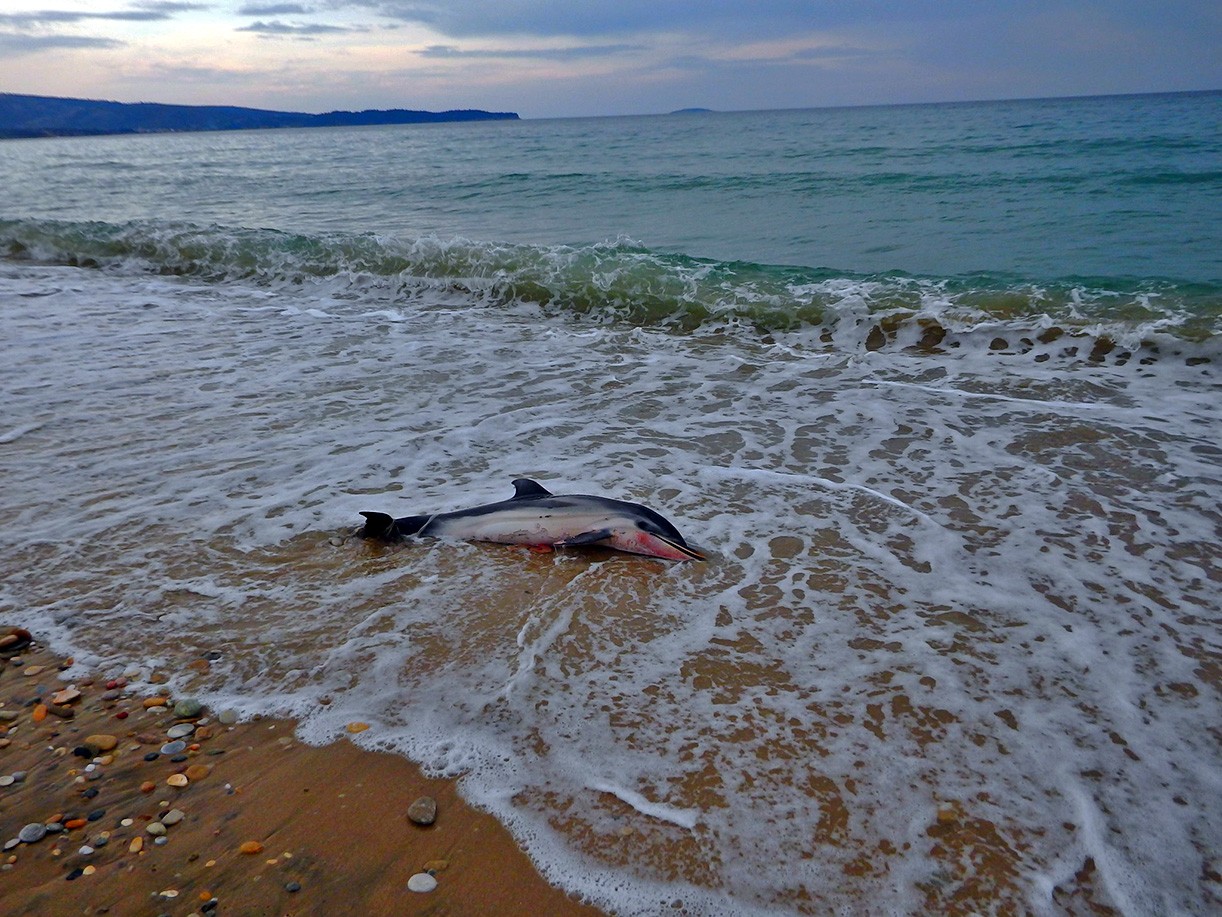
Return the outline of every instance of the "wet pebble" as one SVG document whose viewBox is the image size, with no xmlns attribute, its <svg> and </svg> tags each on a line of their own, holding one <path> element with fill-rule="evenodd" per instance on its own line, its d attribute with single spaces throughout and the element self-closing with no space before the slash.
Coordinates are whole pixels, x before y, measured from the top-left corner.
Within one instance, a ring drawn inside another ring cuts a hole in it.
<svg viewBox="0 0 1222 917">
<path fill-rule="evenodd" d="M 438 883 L 436 879 L 427 873 L 417 873 L 410 877 L 408 881 L 408 889 L 413 892 L 422 893 L 430 892 L 436 889 Z"/>
<path fill-rule="evenodd" d="M 41 840 L 47 835 L 47 829 L 45 825 L 41 823 L 31 823 L 26 825 L 19 831 L 18 840 L 24 843 L 32 844 Z"/>
<path fill-rule="evenodd" d="M 235 709 L 230 708 L 220 712 L 218 719 L 223 725 L 234 725 L 238 720 L 238 715 Z"/>
<path fill-rule="evenodd" d="M 171 740 L 182 739 L 192 734 L 195 730 L 195 725 L 190 723 L 184 723 L 173 726 L 168 730 L 167 735 Z"/>
<path fill-rule="evenodd" d="M 202 711 L 203 707 L 202 703 L 195 699 L 191 698 L 182 700 L 174 705 L 173 712 L 176 717 L 185 718 L 190 718 L 198 716 Z"/>
<path fill-rule="evenodd" d="M 433 824 L 436 819 L 437 809 L 436 801 L 431 797 L 425 796 L 419 798 L 412 803 L 407 812 L 408 817 L 414 824 L 425 826 Z"/>
<path fill-rule="evenodd" d="M 144 760 L 148 762 L 155 761 L 160 757 L 160 753 L 156 752 L 151 752 L 144 755 Z"/>
<path fill-rule="evenodd" d="M 172 826 L 177 824 L 185 818 L 185 813 L 180 809 L 175 808 L 165 813 L 160 819 L 161 823 L 167 826 Z"/>
<path fill-rule="evenodd" d="M 172 755 L 180 753 L 186 749 L 186 742 L 181 740 L 176 740 L 165 744 L 160 749 L 162 754 Z"/>
<path fill-rule="evenodd" d="M 166 826 L 160 822 L 155 821 L 147 825 L 145 830 L 149 834 L 155 837 L 158 837 L 166 834 Z"/>
<path fill-rule="evenodd" d="M 291 893 L 295 893 L 301 890 L 302 886 L 297 881 L 290 881 L 284 885 L 285 890 Z"/>
</svg>

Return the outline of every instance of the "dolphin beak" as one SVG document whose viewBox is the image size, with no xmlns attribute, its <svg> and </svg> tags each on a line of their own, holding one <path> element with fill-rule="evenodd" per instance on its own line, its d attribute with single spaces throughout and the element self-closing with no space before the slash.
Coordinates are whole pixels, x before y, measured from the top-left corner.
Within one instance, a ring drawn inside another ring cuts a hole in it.
<svg viewBox="0 0 1222 917">
<path fill-rule="evenodd" d="M 691 559 L 703 561 L 707 560 L 706 555 L 699 551 L 687 545 L 678 543 L 669 539 L 657 536 L 668 545 L 688 558 Z"/>
</svg>

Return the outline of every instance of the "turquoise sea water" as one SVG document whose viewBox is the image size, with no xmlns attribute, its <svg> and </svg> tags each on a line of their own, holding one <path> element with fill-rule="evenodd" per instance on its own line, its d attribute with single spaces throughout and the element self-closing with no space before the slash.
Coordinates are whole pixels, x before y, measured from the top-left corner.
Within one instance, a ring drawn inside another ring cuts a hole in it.
<svg viewBox="0 0 1222 917">
<path fill-rule="evenodd" d="M 355 741 L 411 756 L 504 820 L 550 879 L 619 914 L 656 914 L 678 900 L 684 913 L 1204 913 L 1219 906 L 1219 644 L 1219 319 L 1222 314 L 1222 93 L 379 128 L 83 138 L 0 142 L 0 518 L 0 618 L 15 619 L 102 672 L 159 668 L 177 674 L 203 652 L 223 654 L 206 676 L 174 683 L 218 706 L 297 716 L 309 741 L 338 738 L 352 719 L 374 724 Z M 714 560 L 678 565 L 598 551 L 524 555 L 504 547 L 426 542 L 387 552 L 348 538 L 364 509 L 404 515 L 501 500 L 521 475 L 563 491 L 636 499 L 661 511 Z"/>
</svg>

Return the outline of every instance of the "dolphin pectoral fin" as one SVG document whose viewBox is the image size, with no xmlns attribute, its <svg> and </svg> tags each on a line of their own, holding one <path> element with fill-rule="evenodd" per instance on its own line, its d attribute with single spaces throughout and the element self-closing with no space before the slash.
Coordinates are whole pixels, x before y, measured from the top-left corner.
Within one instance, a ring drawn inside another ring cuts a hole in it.
<svg viewBox="0 0 1222 917">
<path fill-rule="evenodd" d="M 556 543 L 560 546 L 579 546 L 595 544 L 612 537 L 613 533 L 612 529 L 602 529 L 593 531 L 585 532 Z"/>
<path fill-rule="evenodd" d="M 515 494 L 512 500 L 516 500 L 550 496 L 553 494 L 537 482 L 531 479 L 523 478 L 519 478 L 512 482 L 515 489 Z"/>
<path fill-rule="evenodd" d="M 367 512 L 363 511 L 359 513 L 366 519 L 364 527 L 357 533 L 360 537 L 371 538 L 388 541 L 395 539 L 397 535 L 394 518 L 388 514 L 377 512 Z"/>
</svg>

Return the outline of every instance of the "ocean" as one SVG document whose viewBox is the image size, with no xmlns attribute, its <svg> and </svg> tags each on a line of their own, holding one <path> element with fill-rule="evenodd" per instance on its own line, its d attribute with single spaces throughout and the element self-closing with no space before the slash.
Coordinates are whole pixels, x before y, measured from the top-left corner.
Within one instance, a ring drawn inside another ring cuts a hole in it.
<svg viewBox="0 0 1222 917">
<path fill-rule="evenodd" d="M 505 823 L 548 879 L 617 914 L 1204 914 L 1222 907 L 1219 398 L 1222 321 L 1222 96 L 1220 92 L 944 105 L 12 141 L 0 142 L 0 623 L 20 623 L 99 673 L 158 670 L 217 709 L 298 717 L 304 741 L 329 742 L 356 720 L 372 726 L 350 740 L 410 757 Z M 669 518 L 710 560 L 675 564 L 598 549 L 537 554 L 497 545 L 418 541 L 385 548 L 353 537 L 363 509 L 410 515 L 505 499 L 520 476 L 555 490 L 641 501 Z"/>
</svg>

